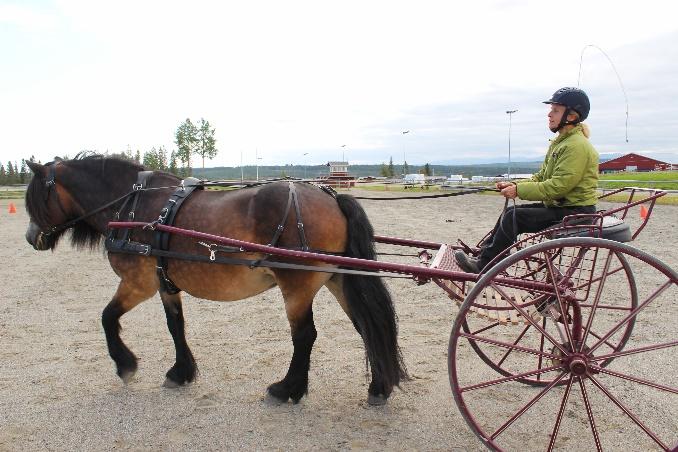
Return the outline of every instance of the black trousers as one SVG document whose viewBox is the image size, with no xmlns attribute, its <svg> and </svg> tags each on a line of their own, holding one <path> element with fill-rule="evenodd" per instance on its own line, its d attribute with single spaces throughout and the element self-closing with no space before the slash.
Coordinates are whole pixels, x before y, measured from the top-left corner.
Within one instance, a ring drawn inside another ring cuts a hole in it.
<svg viewBox="0 0 678 452">
<path fill-rule="evenodd" d="M 534 233 L 559 223 L 568 215 L 581 214 L 596 214 L 596 206 L 562 207 L 547 207 L 542 203 L 517 205 L 507 208 L 499 218 L 495 226 L 493 234 L 482 245 L 479 256 L 479 263 L 482 267 L 515 242 L 518 235 L 522 233 Z M 514 211 L 515 213 L 515 227 L 514 231 Z"/>
</svg>

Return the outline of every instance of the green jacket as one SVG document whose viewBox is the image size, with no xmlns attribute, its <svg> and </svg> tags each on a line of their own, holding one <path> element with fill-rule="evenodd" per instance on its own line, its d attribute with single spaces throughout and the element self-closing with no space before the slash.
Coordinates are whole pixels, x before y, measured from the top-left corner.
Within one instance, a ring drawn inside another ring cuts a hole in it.
<svg viewBox="0 0 678 452">
<path fill-rule="evenodd" d="M 518 197 L 525 200 L 541 201 L 548 207 L 588 206 L 597 204 L 597 193 L 599 155 L 583 133 L 582 126 L 578 125 L 569 131 L 558 136 L 551 142 L 544 161 L 539 171 L 533 175 L 530 181 L 518 182 L 517 187 Z"/>
</svg>

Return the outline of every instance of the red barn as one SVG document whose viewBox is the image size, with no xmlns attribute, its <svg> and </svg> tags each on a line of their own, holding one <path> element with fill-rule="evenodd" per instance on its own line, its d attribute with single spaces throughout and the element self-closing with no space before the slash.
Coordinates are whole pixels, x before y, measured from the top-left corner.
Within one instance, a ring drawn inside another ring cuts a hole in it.
<svg viewBox="0 0 678 452">
<path fill-rule="evenodd" d="M 670 170 L 672 165 L 671 164 L 633 153 L 630 153 L 623 156 L 599 164 L 599 172 L 603 173 L 607 172 L 622 171 L 656 171 Z"/>
</svg>

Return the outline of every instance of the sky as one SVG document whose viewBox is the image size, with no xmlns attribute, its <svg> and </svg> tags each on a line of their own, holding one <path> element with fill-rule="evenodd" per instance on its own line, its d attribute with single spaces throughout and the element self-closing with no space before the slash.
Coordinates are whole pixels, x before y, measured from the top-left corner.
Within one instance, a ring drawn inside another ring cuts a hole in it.
<svg viewBox="0 0 678 452">
<path fill-rule="evenodd" d="M 635 152 L 678 163 L 678 20 L 678 4 L 672 1 L 480 1 L 262 1 L 184 1 L 0 0 L 0 163 L 33 157 L 44 162 L 87 149 L 101 152 L 146 151 L 159 146 L 174 150 L 174 134 L 181 121 L 207 119 L 216 130 L 218 156 L 205 166 L 320 164 L 344 158 L 353 164 L 396 162 L 443 164 L 508 161 L 509 143 L 512 161 L 541 160 L 553 135 L 546 127 L 547 106 L 540 103 L 562 86 L 579 86 L 588 92 L 593 107 L 589 118 L 592 142 L 601 154 Z"/>
</svg>

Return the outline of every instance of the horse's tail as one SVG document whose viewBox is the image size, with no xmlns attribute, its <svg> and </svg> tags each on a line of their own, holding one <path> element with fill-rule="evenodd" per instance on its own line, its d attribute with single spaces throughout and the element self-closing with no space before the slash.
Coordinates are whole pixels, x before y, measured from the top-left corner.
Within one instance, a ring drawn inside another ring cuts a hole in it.
<svg viewBox="0 0 678 452">
<path fill-rule="evenodd" d="M 363 339 L 367 358 L 372 367 L 373 382 L 383 382 L 384 388 L 371 388 L 375 394 L 381 393 L 387 397 L 394 386 L 399 386 L 400 381 L 408 378 L 407 373 L 397 341 L 397 320 L 391 296 L 380 277 L 359 275 L 344 274 L 343 292 L 349 308 L 352 321 Z M 336 200 L 347 221 L 348 236 L 345 256 L 373 260 L 376 256 L 374 244 L 374 231 L 361 205 L 350 195 L 338 194 Z"/>
</svg>

